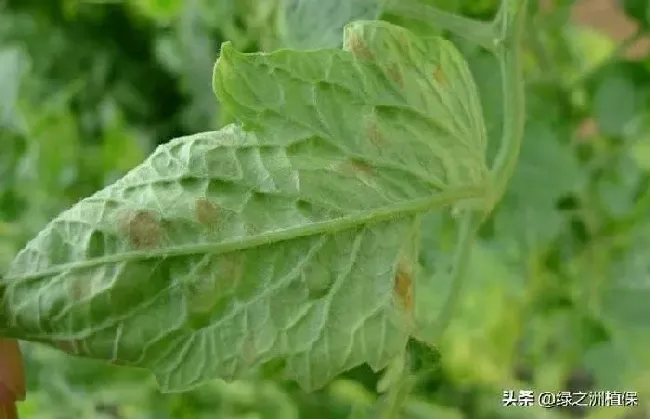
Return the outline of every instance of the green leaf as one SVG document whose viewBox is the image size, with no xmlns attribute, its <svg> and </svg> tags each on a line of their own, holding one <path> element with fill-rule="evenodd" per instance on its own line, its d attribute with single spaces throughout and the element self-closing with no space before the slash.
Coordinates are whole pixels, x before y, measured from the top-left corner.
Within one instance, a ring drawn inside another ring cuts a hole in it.
<svg viewBox="0 0 650 419">
<path fill-rule="evenodd" d="M 584 361 L 587 367 L 594 372 L 601 386 L 627 387 L 638 389 L 641 397 L 650 394 L 648 383 L 650 367 L 650 356 L 647 349 L 650 332 L 650 309 L 648 302 L 650 295 L 650 233 L 650 225 L 646 220 L 645 224 L 639 223 L 629 237 L 618 236 L 617 245 L 608 248 L 609 252 L 604 255 L 605 262 L 597 269 L 590 266 L 597 263 L 588 259 L 583 262 L 587 267 L 578 273 L 591 274 L 587 292 L 598 295 L 595 312 L 606 328 L 610 336 L 609 340 L 594 345 L 584 356 Z"/>
<path fill-rule="evenodd" d="M 323 386 L 337 374 L 364 362 L 379 370 L 403 351 L 411 329 L 412 284 L 418 249 L 419 214 L 468 198 L 481 198 L 489 193 L 488 172 L 484 162 L 485 132 L 475 87 L 463 58 L 448 41 L 437 38 L 420 40 L 404 29 L 381 22 L 358 22 L 345 27 L 345 50 L 241 54 L 225 43 L 215 70 L 214 86 L 223 104 L 242 124 L 171 141 L 118 181 L 58 216 L 17 256 L 4 279 L 0 328 L 8 336 L 51 343 L 72 353 L 153 370 L 163 391 L 183 391 L 216 377 L 233 378 L 269 362 L 285 364 L 287 375 L 308 389 Z"/>
<path fill-rule="evenodd" d="M 21 83 L 30 65 L 29 60 L 24 49 L 15 46 L 0 48 L 0 127 L 12 127 L 16 124 L 18 117 L 16 109 L 16 104 Z"/>
<path fill-rule="evenodd" d="M 642 98 L 638 89 L 631 78 L 620 72 L 613 72 L 604 76 L 598 85 L 594 97 L 594 115 L 603 134 L 614 136 L 622 136 L 624 133 L 628 124 L 632 123 L 639 110 Z"/>
<path fill-rule="evenodd" d="M 342 42 L 342 28 L 351 21 L 363 19 L 375 19 L 379 17 L 383 0 L 331 0 L 327 1 L 315 0 L 285 0 L 280 13 L 280 18 L 282 23 L 279 27 L 280 35 L 283 45 L 289 48 L 304 49 L 312 49 L 330 47 L 339 47 Z"/>
<path fill-rule="evenodd" d="M 534 120 L 527 125 L 518 166 L 509 185 L 508 190 L 495 215 L 495 223 L 499 232 L 513 233 L 519 238 L 531 244 L 544 244 L 549 242 L 557 235 L 562 224 L 562 216 L 557 208 L 558 200 L 566 195 L 580 190 L 585 181 L 585 174 L 578 162 L 571 147 L 560 142 L 561 127 L 550 125 L 550 121 Z"/>
<path fill-rule="evenodd" d="M 461 380 L 474 379 L 481 382 L 506 383 L 509 378 L 509 374 L 512 369 L 512 355 L 516 347 L 520 317 L 523 308 L 525 283 L 505 262 L 502 254 L 480 242 L 474 245 L 466 280 L 465 291 L 457 309 L 456 315 L 443 336 L 439 346 L 446 371 Z M 436 250 L 441 260 L 440 266 L 424 271 L 432 274 L 428 277 L 419 277 L 416 287 L 416 317 L 422 327 L 417 331 L 423 341 L 430 341 L 430 335 L 435 336 L 437 331 L 429 326 L 434 326 L 444 304 L 444 300 L 452 285 L 449 273 L 445 268 L 452 256 L 448 254 L 447 249 L 440 248 Z"/>
</svg>

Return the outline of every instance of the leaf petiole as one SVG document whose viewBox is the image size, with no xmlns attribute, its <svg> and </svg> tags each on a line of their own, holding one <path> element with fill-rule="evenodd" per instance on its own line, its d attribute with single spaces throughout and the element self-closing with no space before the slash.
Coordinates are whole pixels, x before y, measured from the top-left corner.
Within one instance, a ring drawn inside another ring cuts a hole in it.
<svg viewBox="0 0 650 419">
<path fill-rule="evenodd" d="M 517 165 L 524 131 L 525 119 L 525 109 L 524 86 L 522 67 L 522 44 L 523 28 L 526 16 L 528 0 L 503 0 L 501 7 L 494 22 L 495 27 L 500 27 L 502 40 L 496 53 L 499 63 L 502 83 L 504 115 L 503 120 L 503 133 L 499 150 L 492 169 L 495 181 L 494 202 L 497 203 L 503 195 Z"/>
<path fill-rule="evenodd" d="M 392 0 L 388 0 L 385 4 L 385 11 L 391 14 L 408 18 L 420 20 L 440 29 L 447 30 L 455 35 L 462 37 L 490 51 L 495 52 L 499 42 L 499 35 L 494 26 L 491 22 L 482 22 L 422 4 L 416 4 L 412 2 L 408 2 Z"/>
</svg>

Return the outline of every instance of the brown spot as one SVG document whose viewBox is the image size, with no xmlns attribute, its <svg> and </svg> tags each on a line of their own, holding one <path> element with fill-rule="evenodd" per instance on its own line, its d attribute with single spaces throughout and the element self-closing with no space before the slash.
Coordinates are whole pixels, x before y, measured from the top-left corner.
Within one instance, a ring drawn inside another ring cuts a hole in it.
<svg viewBox="0 0 650 419">
<path fill-rule="evenodd" d="M 582 121 L 580 125 L 577 127 L 576 134 L 576 142 L 581 143 L 587 142 L 599 133 L 599 128 L 597 122 L 593 118 L 589 118 Z"/>
<path fill-rule="evenodd" d="M 370 165 L 360 160 L 354 159 L 344 161 L 340 164 L 339 169 L 342 173 L 355 176 L 362 176 L 366 177 L 373 174 L 373 169 Z"/>
<path fill-rule="evenodd" d="M 240 252 L 232 252 L 232 253 L 224 255 L 221 260 L 220 267 L 220 273 L 222 278 L 230 283 L 236 283 L 240 281 L 243 275 L 243 254 Z"/>
<path fill-rule="evenodd" d="M 218 223 L 220 218 L 220 214 L 219 210 L 215 204 L 204 198 L 196 199 L 195 206 L 195 216 L 198 221 L 203 225 L 207 227 L 215 227 Z"/>
<path fill-rule="evenodd" d="M 412 277 L 410 270 L 404 263 L 399 263 L 397 271 L 394 280 L 394 286 L 393 288 L 395 293 L 402 303 L 407 312 L 411 313 L 413 306 L 413 300 Z"/>
<path fill-rule="evenodd" d="M 385 144 L 385 139 L 379 130 L 377 123 L 373 118 L 367 118 L 365 125 L 365 137 L 372 143 L 376 146 L 380 147 Z"/>
<path fill-rule="evenodd" d="M 247 364 L 253 364 L 256 358 L 257 351 L 255 345 L 254 339 L 251 335 L 245 339 L 245 340 L 242 346 L 241 352 L 243 361 Z"/>
<path fill-rule="evenodd" d="M 408 51 L 411 47 L 411 42 L 409 38 L 402 32 L 399 32 L 397 39 L 399 44 L 403 51 Z"/>
<path fill-rule="evenodd" d="M 76 355 L 80 352 L 78 350 L 79 342 L 75 340 L 63 341 L 65 340 L 56 340 L 54 341 L 53 342 L 54 346 L 60 350 L 69 354 Z"/>
<path fill-rule="evenodd" d="M 402 90 L 404 87 L 403 77 L 400 66 L 396 63 L 393 63 L 388 66 L 386 73 L 391 80 L 393 80 Z"/>
<path fill-rule="evenodd" d="M 90 284 L 86 281 L 78 280 L 71 283 L 71 294 L 73 301 L 77 302 L 86 299 L 90 294 Z"/>
<path fill-rule="evenodd" d="M 348 50 L 358 59 L 368 61 L 373 60 L 374 56 L 372 52 L 368 46 L 361 41 L 358 37 L 354 35 L 350 35 L 348 39 Z"/>
<path fill-rule="evenodd" d="M 139 249 L 153 248 L 160 244 L 162 237 L 162 230 L 159 222 L 152 211 L 140 210 L 133 214 L 128 220 L 126 224 L 126 228 L 129 238 L 131 244 L 134 248 Z"/>
<path fill-rule="evenodd" d="M 440 84 L 445 84 L 447 83 L 447 79 L 440 66 L 437 66 L 433 73 L 433 78 Z"/>
</svg>

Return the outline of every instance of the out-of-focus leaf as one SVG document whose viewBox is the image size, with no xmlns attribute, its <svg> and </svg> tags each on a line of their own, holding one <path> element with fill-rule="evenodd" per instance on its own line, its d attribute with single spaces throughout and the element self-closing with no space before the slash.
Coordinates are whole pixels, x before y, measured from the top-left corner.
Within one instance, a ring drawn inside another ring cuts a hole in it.
<svg viewBox="0 0 650 419">
<path fill-rule="evenodd" d="M 18 117 L 16 110 L 16 105 L 19 90 L 22 80 L 29 68 L 29 59 L 23 48 L 13 46 L 11 47 L 5 47 L 0 49 L 0 128 L 5 129 L 12 126 Z"/>
<path fill-rule="evenodd" d="M 641 178 L 641 172 L 639 167 L 631 157 L 627 155 L 623 155 L 612 159 L 609 167 L 616 170 L 607 171 L 598 182 L 598 193 L 604 208 L 615 217 L 625 216 L 634 206 L 636 199 L 636 191 L 639 185 Z"/>
<path fill-rule="evenodd" d="M 249 132 L 237 125 L 171 141 L 120 180 L 61 214 L 19 253 L 3 282 L 1 330 L 18 338 L 49 342 L 68 352 L 150 369 L 165 392 L 186 390 L 215 377 L 231 378 L 271 361 L 285 362 L 287 374 L 308 389 L 322 386 L 340 372 L 366 362 L 378 370 L 403 351 L 411 329 L 413 277 L 416 273 L 418 214 L 464 198 L 482 198 L 489 190 L 485 154 L 485 131 L 476 90 L 464 60 L 451 43 L 438 38 L 420 40 L 402 28 L 381 22 L 360 22 L 346 26 L 344 50 L 242 54 L 225 44 L 215 71 L 214 85 L 223 103 Z"/>
<path fill-rule="evenodd" d="M 641 98 L 637 89 L 633 82 L 622 74 L 616 73 L 612 73 L 601 79 L 597 87 L 594 98 L 594 114 L 601 132 L 606 135 L 619 136 L 623 135 L 627 125 L 631 123 L 635 117 L 638 111 Z"/>
<path fill-rule="evenodd" d="M 505 383 L 512 370 L 516 352 L 520 318 L 518 314 L 522 308 L 525 284 L 503 263 L 498 252 L 478 243 L 472 251 L 472 257 L 468 271 L 463 294 L 453 319 L 439 346 L 445 365 L 453 376 L 462 381 L 489 383 Z M 434 314 L 443 302 L 439 298 L 433 299 L 440 289 L 444 289 L 448 276 L 444 272 L 429 278 L 429 286 L 420 288 L 422 296 L 421 309 Z"/>
<path fill-rule="evenodd" d="M 283 45 L 289 48 L 308 49 L 339 47 L 343 42 L 342 33 L 343 27 L 348 23 L 354 20 L 368 20 L 375 19 L 380 15 L 382 3 L 386 0 L 331 0 L 327 1 L 315 0 L 283 0 L 280 15 L 281 23 L 279 28 Z"/>
<path fill-rule="evenodd" d="M 184 109 L 182 117 L 183 125 L 189 130 L 206 130 L 216 128 L 217 104 L 211 91 L 204 87 L 210 84 L 213 64 L 218 52 L 218 43 L 210 35 L 210 28 L 205 25 L 201 10 L 190 3 L 186 4 L 178 17 L 177 24 L 170 33 L 157 39 L 156 46 L 156 55 L 159 61 L 168 69 L 179 75 L 181 91 L 186 94 L 189 99 L 189 105 Z"/>
<path fill-rule="evenodd" d="M 533 120 L 528 121 L 518 165 L 509 185 L 506 195 L 498 207 L 495 216 L 495 221 L 499 234 L 509 235 L 508 230 L 522 240 L 539 244 L 548 243 L 560 230 L 562 219 L 558 207 L 558 200 L 568 194 L 578 191 L 586 179 L 585 175 L 570 147 L 560 141 L 560 129 L 543 120 Z"/>
</svg>

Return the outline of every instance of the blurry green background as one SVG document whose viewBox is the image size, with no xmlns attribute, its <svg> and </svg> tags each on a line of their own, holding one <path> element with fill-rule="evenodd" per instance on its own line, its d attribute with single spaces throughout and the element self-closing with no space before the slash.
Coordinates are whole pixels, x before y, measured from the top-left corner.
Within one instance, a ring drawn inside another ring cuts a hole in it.
<svg viewBox="0 0 650 419">
<path fill-rule="evenodd" d="M 650 57 L 643 43 L 628 51 L 650 26 L 650 3 L 646 0 L 573 2 L 573 0 L 533 2 L 526 35 L 527 127 L 520 165 L 504 200 L 484 228 L 474 254 L 467 289 L 458 314 L 440 345 L 440 358 L 404 406 L 404 418 L 650 418 Z M 373 17 L 369 1 L 349 1 L 323 0 L 301 8 L 298 0 L 0 0 L 0 273 L 5 271 L 16 252 L 61 210 L 119 178 L 160 144 L 178 136 L 221 127 L 227 120 L 211 90 L 211 71 L 222 41 L 230 40 L 243 51 L 270 50 L 285 46 L 304 48 L 336 45 L 341 30 L 326 23 L 349 15 Z M 148 374 L 75 358 L 35 344 L 25 344 L 29 398 L 19 406 L 24 418 L 122 418 L 126 419 L 173 418 L 347 418 L 353 407 L 367 407 L 374 399 L 378 377 L 367 368 L 357 368 L 319 392 L 305 395 L 292 383 L 257 381 L 228 384 L 216 381 L 187 394 L 160 395 Z M 504 408 L 500 403 L 504 389 L 637 391 L 640 408 L 572 409 Z M 500 85 L 495 60 L 475 47 L 454 39 L 469 61 L 480 88 L 492 146 L 498 141 L 501 121 Z M 430 274 L 432 287 L 420 309 L 434 308 L 445 290 L 436 280 L 444 254 L 444 216 L 430 216 L 425 223 L 422 265 Z M 473 17 L 490 18 L 498 7 L 497 0 L 419 0 Z M 426 35 L 436 33 L 424 23 L 385 12 L 381 17 Z"/>
</svg>

